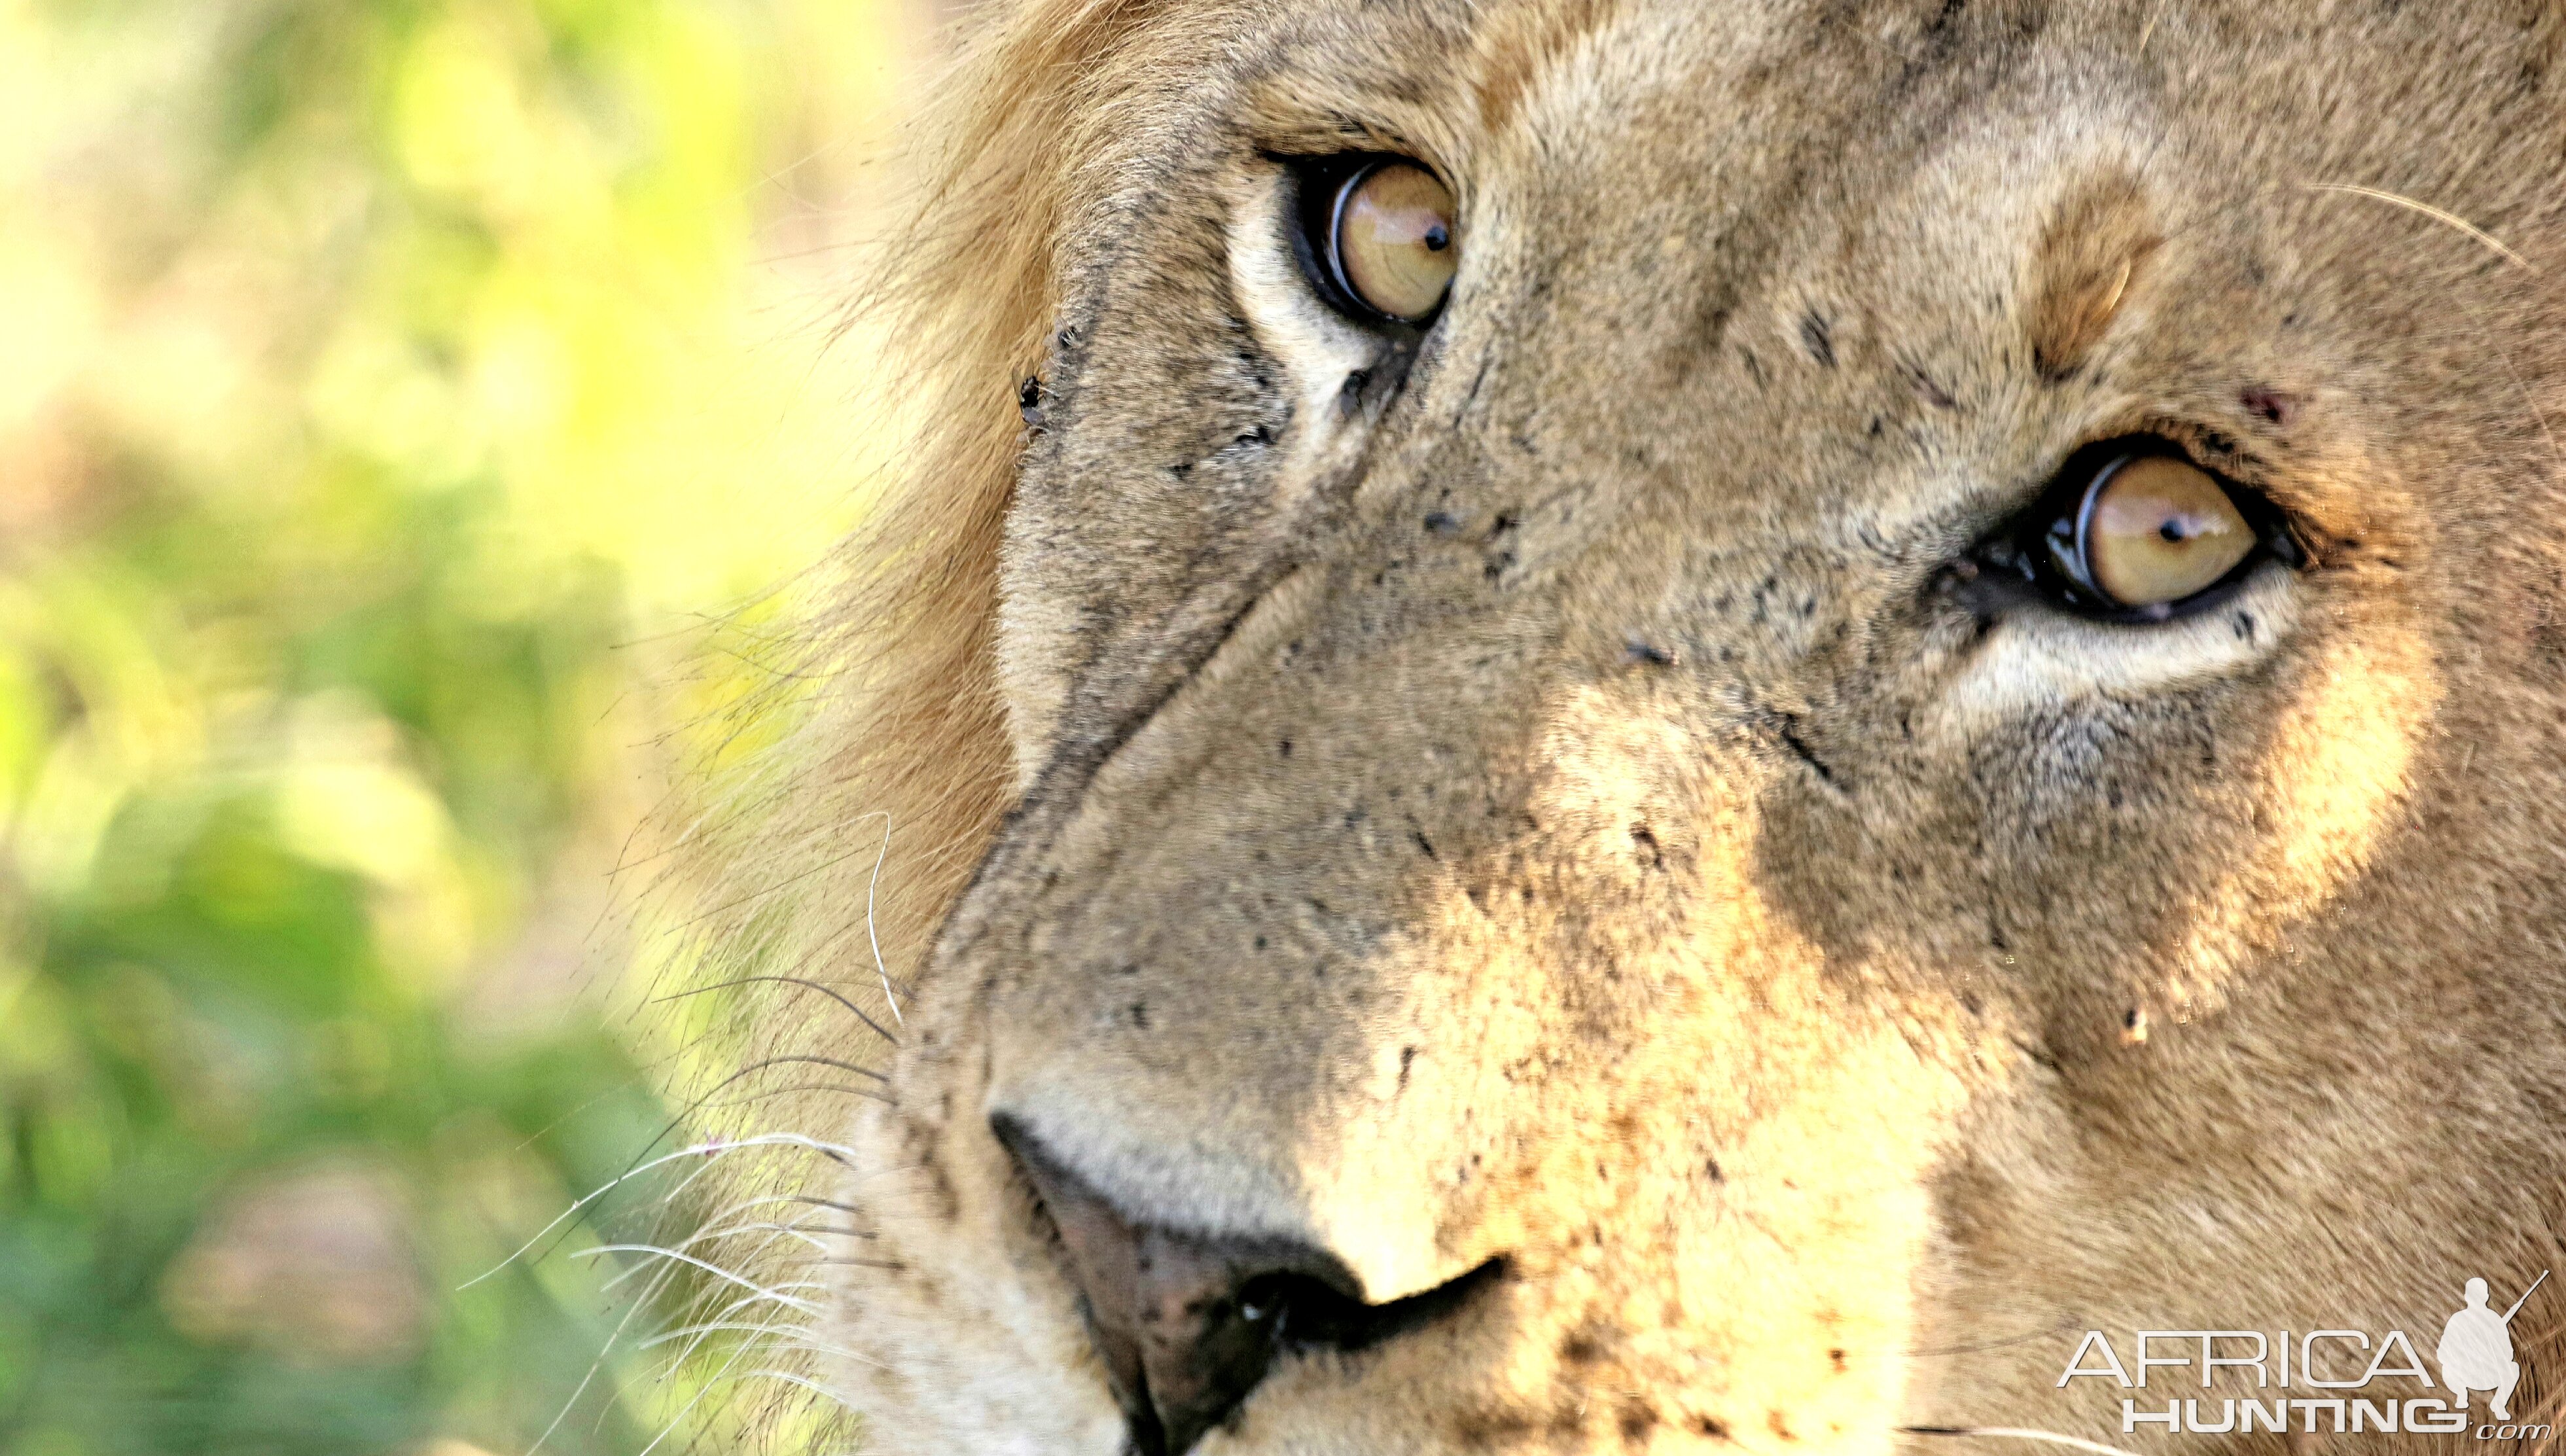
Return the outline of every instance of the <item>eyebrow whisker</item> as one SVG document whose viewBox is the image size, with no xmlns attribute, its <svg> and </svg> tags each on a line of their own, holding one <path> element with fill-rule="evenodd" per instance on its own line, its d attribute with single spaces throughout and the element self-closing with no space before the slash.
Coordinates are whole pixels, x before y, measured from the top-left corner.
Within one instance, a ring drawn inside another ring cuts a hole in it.
<svg viewBox="0 0 2566 1456">
<path fill-rule="evenodd" d="M 2532 267 L 2526 258 L 2485 230 L 2449 211 L 2402 194 L 2355 183 L 2312 182 L 2301 184 L 2305 190 L 2344 193 L 2384 202 L 2410 210 L 2458 231 L 2517 266 L 2527 270 Z"/>
</svg>

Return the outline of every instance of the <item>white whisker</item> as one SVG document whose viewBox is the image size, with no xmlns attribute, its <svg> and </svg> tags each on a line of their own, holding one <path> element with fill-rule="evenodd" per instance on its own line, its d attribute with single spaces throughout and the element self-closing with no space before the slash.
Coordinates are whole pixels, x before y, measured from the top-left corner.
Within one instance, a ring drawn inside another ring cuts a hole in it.
<svg viewBox="0 0 2566 1456">
<path fill-rule="evenodd" d="M 738 1317 L 759 1304 L 768 1303 L 762 1296 L 744 1296 L 713 1312 L 710 1320 L 691 1328 L 699 1331 L 670 1361 L 668 1373 L 672 1375 L 717 1329 L 739 1329 L 752 1328 L 740 1324 Z M 642 1342 L 636 1348 L 646 1349 L 678 1337 L 683 1332 L 662 1335 Z M 804 1332 L 806 1326 L 776 1322 L 754 1328 L 775 1331 L 791 1330 Z"/>
<path fill-rule="evenodd" d="M 601 1293 L 611 1293 L 636 1274 L 659 1267 L 650 1265 L 642 1265 L 618 1275 L 607 1281 L 601 1288 Z M 819 1281 L 792 1281 L 775 1284 L 772 1288 L 790 1290 L 817 1289 L 825 1287 Z M 681 1259 L 689 1263 L 705 1263 L 672 1249 L 663 1249 L 656 1246 L 641 1246 L 667 1258 Z M 576 1258 L 603 1252 L 613 1252 L 628 1246 L 599 1246 L 592 1249 L 575 1252 L 571 1257 Z"/>
<path fill-rule="evenodd" d="M 2517 266 L 2527 269 L 2531 266 L 2524 257 L 2489 233 L 2455 214 L 2417 199 L 2382 189 L 2351 183 L 2303 183 L 2306 190 L 2336 192 L 2359 196 L 2405 208 L 2458 231 Z"/>
<path fill-rule="evenodd" d="M 852 1165 L 857 1156 L 852 1148 L 796 1133 L 767 1133 L 733 1139 L 716 1138 L 685 1150 L 676 1156 L 700 1152 L 705 1162 L 678 1182 L 660 1201 L 663 1205 L 672 1203 L 718 1162 L 741 1150 L 765 1146 L 791 1146 L 804 1148 L 837 1162 Z"/>
<path fill-rule="evenodd" d="M 787 1225 L 771 1223 L 753 1223 L 721 1228 L 707 1228 L 669 1247 L 674 1251 L 685 1251 L 698 1245 L 744 1233 L 768 1230 L 773 1232 L 768 1238 L 760 1241 L 749 1253 L 752 1258 L 761 1255 L 782 1238 L 789 1235 L 809 1245 L 815 1252 L 825 1255 L 830 1251 L 828 1245 L 818 1238 Z M 617 1276 L 605 1287 L 610 1290 L 630 1275 Z"/>
<path fill-rule="evenodd" d="M 640 1254 L 675 1261 L 694 1267 L 732 1284 L 765 1295 L 804 1313 L 817 1314 L 821 1307 L 816 1303 L 781 1294 L 779 1289 L 820 1287 L 808 1282 L 792 1283 L 773 1288 L 760 1285 L 746 1277 L 702 1259 L 658 1246 L 643 1244 L 606 1244 L 574 1252 L 569 1257 L 576 1259 L 614 1253 Z"/>
<path fill-rule="evenodd" d="M 823 1239 L 792 1225 L 766 1222 L 733 1225 L 725 1228 L 704 1230 L 676 1247 L 684 1248 L 701 1241 L 733 1237 L 741 1234 L 765 1231 L 775 1235 L 758 1245 L 761 1250 L 784 1238 L 794 1239 L 821 1253 L 829 1253 L 829 1247 Z"/>
<path fill-rule="evenodd" d="M 844 1408 L 853 1410 L 854 1406 L 841 1395 L 824 1384 L 793 1372 L 777 1369 L 762 1369 L 734 1377 L 742 1380 L 764 1378 L 771 1378 L 809 1390 Z M 891 1368 L 877 1361 L 865 1360 L 886 1369 Z"/>
<path fill-rule="evenodd" d="M 867 933 L 889 1007 L 895 1019 L 895 1024 L 904 1029 L 904 1024 L 880 945 L 875 915 L 876 892 L 883 864 L 887 854 L 894 826 L 890 815 L 884 812 L 885 832 L 868 886 L 865 916 Z"/>
<path fill-rule="evenodd" d="M 720 1333 L 735 1333 L 765 1335 L 805 1332 L 809 1327 L 788 1323 L 761 1323 L 716 1319 L 673 1329 L 636 1343 L 635 1349 L 649 1349 L 680 1340 L 696 1341 L 702 1336 Z"/>
<path fill-rule="evenodd" d="M 829 1343 L 810 1337 L 806 1327 L 788 1324 L 765 1325 L 737 1322 L 712 1322 L 671 1333 L 672 1339 L 682 1333 L 703 1338 L 717 1333 L 735 1333 L 758 1336 L 755 1342 L 766 1348 L 830 1356 L 862 1362 L 867 1357 L 850 1347 Z M 655 1379 L 664 1382 L 682 1368 L 695 1344 L 691 1341 L 685 1350 L 671 1357 Z"/>
<path fill-rule="evenodd" d="M 796 1133 L 770 1133 L 736 1139 L 717 1139 L 684 1147 L 642 1163 L 577 1199 L 573 1204 L 495 1266 L 457 1288 L 457 1293 L 470 1289 L 496 1275 L 521 1258 L 587 1206 L 625 1182 L 643 1175 L 669 1163 L 700 1155 L 709 1163 L 741 1149 L 770 1145 L 799 1145 L 841 1161 L 854 1162 L 853 1149 Z M 662 1201 L 671 1199 L 704 1170 L 698 1168 Z"/>
</svg>

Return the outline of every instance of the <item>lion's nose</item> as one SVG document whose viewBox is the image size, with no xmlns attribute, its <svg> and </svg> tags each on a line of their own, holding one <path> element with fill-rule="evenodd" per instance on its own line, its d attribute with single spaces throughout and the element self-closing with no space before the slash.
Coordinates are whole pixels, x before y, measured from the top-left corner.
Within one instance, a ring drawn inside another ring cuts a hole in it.
<svg viewBox="0 0 2566 1456">
<path fill-rule="evenodd" d="M 1453 1309 L 1479 1284 L 1502 1271 L 1495 1259 L 1438 1289 L 1391 1303 L 1367 1306 L 1341 1260 L 1290 1240 L 1203 1237 L 1158 1228 L 1135 1219 L 1097 1195 L 1009 1117 L 992 1118 L 998 1137 L 1027 1176 L 1060 1233 L 1072 1277 L 1082 1296 L 1093 1340 L 1108 1370 L 1139 1456 L 1181 1456 L 1208 1430 L 1229 1418 L 1263 1377 L 1279 1349 L 1290 1347 L 1360 1348 Z"/>
<path fill-rule="evenodd" d="M 1288 1296 L 1310 1299 L 1309 1284 L 1322 1291 L 1349 1280 L 1325 1255 L 1280 1242 L 1200 1239 L 1137 1223 L 1093 1192 L 1020 1128 L 1003 1117 L 995 1123 L 1000 1137 L 1031 1181 L 1060 1233 L 1072 1277 L 1083 1296 L 1092 1335 L 1132 1429 L 1134 1444 L 1144 1456 L 1176 1456 L 1234 1411 L 1265 1373 L 1280 1340 Z"/>
</svg>

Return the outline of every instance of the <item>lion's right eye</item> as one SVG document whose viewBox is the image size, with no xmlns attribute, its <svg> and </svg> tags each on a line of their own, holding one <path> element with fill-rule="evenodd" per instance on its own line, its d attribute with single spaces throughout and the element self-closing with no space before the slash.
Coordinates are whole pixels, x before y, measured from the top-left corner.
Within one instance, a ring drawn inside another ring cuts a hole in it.
<svg viewBox="0 0 2566 1456">
<path fill-rule="evenodd" d="M 1411 327 L 1423 326 L 1438 312 L 1458 267 L 1459 235 L 1455 200 L 1446 185 L 1425 167 L 1402 157 L 1367 158 L 1338 177 L 1305 177 L 1312 207 L 1305 207 L 1305 239 L 1326 291 L 1357 315 Z"/>
</svg>

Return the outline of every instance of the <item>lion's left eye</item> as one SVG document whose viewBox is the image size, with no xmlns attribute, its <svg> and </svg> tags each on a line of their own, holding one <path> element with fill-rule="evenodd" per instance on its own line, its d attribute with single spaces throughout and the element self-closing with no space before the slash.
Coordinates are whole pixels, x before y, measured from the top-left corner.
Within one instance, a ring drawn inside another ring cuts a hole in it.
<svg viewBox="0 0 2566 1456">
<path fill-rule="evenodd" d="M 2266 557 L 2296 561 L 2296 550 L 2277 512 L 2249 492 L 2242 492 L 2182 457 L 2163 441 L 2141 438 L 2095 445 L 2077 453 L 2038 507 L 1978 554 L 1981 563 L 2030 586 L 2065 607 L 2116 620 L 2162 621 L 2216 599 Z"/>
<path fill-rule="evenodd" d="M 2059 570 L 2125 610 L 2179 603 L 2222 581 L 2254 549 L 2255 533 L 2232 498 L 2214 478 L 2184 460 L 2143 455 L 2116 461 L 2097 474 L 2072 513 L 2053 523 L 2047 545 Z"/>
</svg>

